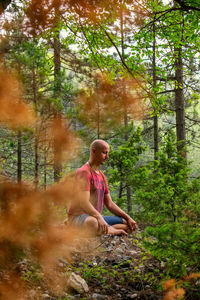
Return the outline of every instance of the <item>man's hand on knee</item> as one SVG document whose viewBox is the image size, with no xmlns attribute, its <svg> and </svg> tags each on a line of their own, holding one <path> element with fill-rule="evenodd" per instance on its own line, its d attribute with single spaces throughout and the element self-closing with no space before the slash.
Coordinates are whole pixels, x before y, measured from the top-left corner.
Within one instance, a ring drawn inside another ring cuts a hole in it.
<svg viewBox="0 0 200 300">
<path fill-rule="evenodd" d="M 108 232 L 109 225 L 106 223 L 102 216 L 97 216 L 96 218 L 98 222 L 99 228 L 100 233 L 103 234 L 107 234 Z"/>
</svg>

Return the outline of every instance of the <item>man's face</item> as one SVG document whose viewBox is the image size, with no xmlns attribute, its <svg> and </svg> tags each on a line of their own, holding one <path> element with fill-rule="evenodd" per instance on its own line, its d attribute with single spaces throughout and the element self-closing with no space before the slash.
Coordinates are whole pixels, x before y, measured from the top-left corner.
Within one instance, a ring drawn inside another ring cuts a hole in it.
<svg viewBox="0 0 200 300">
<path fill-rule="evenodd" d="M 105 162 L 109 157 L 109 153 L 110 149 L 108 145 L 106 144 L 104 145 L 102 145 L 102 147 L 98 149 L 95 149 L 95 155 L 96 161 L 100 166 L 100 164 L 104 164 Z"/>
</svg>

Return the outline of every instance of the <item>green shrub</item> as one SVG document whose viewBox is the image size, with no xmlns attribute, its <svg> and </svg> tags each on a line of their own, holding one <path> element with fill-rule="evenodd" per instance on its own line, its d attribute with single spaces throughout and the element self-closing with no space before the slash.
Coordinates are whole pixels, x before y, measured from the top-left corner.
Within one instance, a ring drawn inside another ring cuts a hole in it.
<svg viewBox="0 0 200 300">
<path fill-rule="evenodd" d="M 175 135 L 171 132 L 165 138 L 162 148 L 159 152 L 156 160 L 144 168 L 143 172 L 142 183 L 135 192 L 135 202 L 140 205 L 140 211 L 138 213 L 149 226 L 146 227 L 144 242 L 146 247 L 148 247 L 155 256 L 166 263 L 170 269 L 170 272 L 182 275 L 189 268 L 196 269 L 200 262 L 200 226 L 199 222 L 200 218 L 200 187 L 199 178 L 191 179 L 191 171 L 188 166 L 186 159 L 177 152 L 176 147 Z"/>
</svg>

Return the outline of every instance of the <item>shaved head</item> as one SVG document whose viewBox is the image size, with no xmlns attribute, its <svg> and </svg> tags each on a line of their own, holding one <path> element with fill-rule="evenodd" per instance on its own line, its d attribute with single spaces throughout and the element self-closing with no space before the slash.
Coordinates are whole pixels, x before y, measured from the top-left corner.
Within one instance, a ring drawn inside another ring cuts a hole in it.
<svg viewBox="0 0 200 300">
<path fill-rule="evenodd" d="M 90 147 L 90 151 L 93 149 L 97 149 L 95 150 L 102 149 L 104 147 L 108 147 L 109 149 L 109 147 L 108 143 L 103 140 L 99 139 L 95 140 L 91 143 Z"/>
<path fill-rule="evenodd" d="M 109 158 L 109 154 L 110 148 L 108 144 L 108 143 L 103 140 L 99 139 L 97 139 L 92 142 L 90 146 L 90 156 L 89 161 L 90 165 L 92 165 L 99 169 L 99 166 L 105 163 L 105 161 Z"/>
</svg>

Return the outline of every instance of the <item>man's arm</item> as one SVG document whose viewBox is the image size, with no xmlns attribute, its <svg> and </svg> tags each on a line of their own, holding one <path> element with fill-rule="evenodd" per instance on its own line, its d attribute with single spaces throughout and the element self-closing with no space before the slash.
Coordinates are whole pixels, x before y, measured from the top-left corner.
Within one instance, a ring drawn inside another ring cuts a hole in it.
<svg viewBox="0 0 200 300">
<path fill-rule="evenodd" d="M 109 193 L 104 195 L 104 203 L 108 210 L 112 213 L 117 216 L 119 216 L 126 220 L 128 225 L 131 230 L 132 231 L 136 230 L 138 227 L 137 223 L 127 214 L 118 206 L 113 202 Z"/>
<path fill-rule="evenodd" d="M 88 191 L 81 191 L 80 195 L 79 196 L 79 204 L 80 208 L 82 208 L 86 214 L 88 214 L 93 217 L 97 219 L 99 226 L 100 233 L 108 234 L 108 225 L 105 221 L 102 216 L 94 207 L 91 203 L 90 200 L 90 192 Z"/>
</svg>

